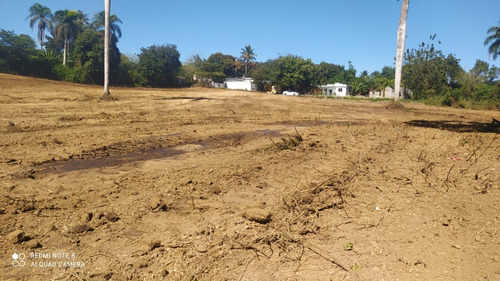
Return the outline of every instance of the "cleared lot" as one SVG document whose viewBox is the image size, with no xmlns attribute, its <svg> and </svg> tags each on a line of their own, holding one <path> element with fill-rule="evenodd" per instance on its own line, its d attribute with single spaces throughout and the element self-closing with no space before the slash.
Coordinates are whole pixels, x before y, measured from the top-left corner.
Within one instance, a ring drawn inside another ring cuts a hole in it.
<svg viewBox="0 0 500 281">
<path fill-rule="evenodd" d="M 498 128 L 491 118 L 500 119 L 500 112 L 428 107 L 420 104 L 321 99 L 200 88 L 178 89 L 111 89 L 118 101 L 100 102 L 101 87 L 70 84 L 0 74 L 0 172 L 1 182 L 0 213 L 1 234 L 0 249 L 3 253 L 2 279 L 9 280 L 155 280 L 379 280 L 495 280 L 500 278 L 500 141 Z M 14 254 L 26 253 L 25 266 L 13 266 Z M 54 253 L 69 253 L 75 257 L 45 257 Z"/>
</svg>

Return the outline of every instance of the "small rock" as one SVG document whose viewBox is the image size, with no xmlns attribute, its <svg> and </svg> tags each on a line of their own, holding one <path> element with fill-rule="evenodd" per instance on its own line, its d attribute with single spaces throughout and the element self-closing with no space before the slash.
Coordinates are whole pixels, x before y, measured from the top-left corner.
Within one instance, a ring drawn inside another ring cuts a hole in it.
<svg viewBox="0 0 500 281">
<path fill-rule="evenodd" d="M 264 209 L 252 208 L 254 209 L 250 209 L 246 210 L 243 214 L 243 217 L 251 221 L 253 221 L 261 224 L 265 224 L 270 222 L 271 220 L 271 213 L 268 211 Z"/>
<path fill-rule="evenodd" d="M 61 230 L 63 230 L 61 231 L 65 233 L 69 232 L 70 229 L 69 228 L 67 225 L 64 225 Z M 54 229 L 54 227 L 57 229 L 57 227 L 54 226 L 51 227 Z"/>
<path fill-rule="evenodd" d="M 11 243 L 12 244 L 17 244 L 23 242 L 25 237 L 25 233 L 19 229 L 8 234 L 6 238 L 7 242 Z"/>
<path fill-rule="evenodd" d="M 31 249 L 41 248 L 42 246 L 37 240 L 33 239 L 25 243 L 26 246 Z"/>
<path fill-rule="evenodd" d="M 35 206 L 31 204 L 26 204 L 28 205 L 25 205 L 20 208 L 21 212 L 25 213 L 36 209 L 36 207 Z"/>
<path fill-rule="evenodd" d="M 161 243 L 162 242 L 158 240 L 154 240 L 148 243 L 149 251 L 151 251 L 162 246 Z"/>
<path fill-rule="evenodd" d="M 115 213 L 113 212 L 109 212 L 105 214 L 106 219 L 111 222 L 114 222 L 119 220 L 119 216 Z"/>
<path fill-rule="evenodd" d="M 222 191 L 220 187 L 216 185 L 211 185 L 209 188 L 210 193 L 212 193 L 218 195 L 221 193 L 222 193 Z"/>
<path fill-rule="evenodd" d="M 138 268 L 147 268 L 149 264 L 149 261 L 146 259 L 143 260 L 138 263 Z"/>
<path fill-rule="evenodd" d="M 93 217 L 93 213 L 89 212 L 90 213 L 85 213 L 81 215 L 81 221 L 84 223 L 90 222 L 91 221 Z"/>
<path fill-rule="evenodd" d="M 150 203 L 150 207 L 151 209 L 155 209 L 159 206 L 161 202 L 161 198 L 159 197 L 152 197 Z"/>
<path fill-rule="evenodd" d="M 151 200 L 150 204 L 150 208 L 154 211 L 166 211 L 168 208 L 167 204 L 162 201 L 160 197 L 153 197 Z"/>
<path fill-rule="evenodd" d="M 169 271 L 165 268 L 164 267 L 161 271 L 161 273 L 160 273 L 162 277 L 166 277 L 169 273 Z"/>
<path fill-rule="evenodd" d="M 71 226 L 70 232 L 75 233 L 81 233 L 94 230 L 87 224 L 79 224 L 72 227 Z"/>
<path fill-rule="evenodd" d="M 111 278 L 113 274 L 113 272 L 107 272 L 102 275 L 104 279 L 108 280 L 111 279 Z"/>
<path fill-rule="evenodd" d="M 198 245 L 197 247 L 196 245 L 196 250 L 201 253 L 205 253 L 209 251 L 208 250 L 206 246 L 204 245 Z"/>
</svg>

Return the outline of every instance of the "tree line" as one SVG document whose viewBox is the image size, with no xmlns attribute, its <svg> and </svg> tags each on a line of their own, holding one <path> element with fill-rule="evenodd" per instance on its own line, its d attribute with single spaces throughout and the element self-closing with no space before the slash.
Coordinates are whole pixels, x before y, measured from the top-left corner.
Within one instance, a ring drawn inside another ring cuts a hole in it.
<svg viewBox="0 0 500 281">
<path fill-rule="evenodd" d="M 38 27 L 37 40 L 40 47 L 36 49 L 36 43 L 30 36 L 23 34 L 18 35 L 11 31 L 0 29 L 0 72 L 88 84 L 102 84 L 104 77 L 104 37 L 105 15 L 104 11 L 95 14 L 90 21 L 88 15 L 79 10 L 59 10 L 53 13 L 48 7 L 35 3 L 29 10 L 28 20 L 31 28 Z M 175 45 L 156 45 L 141 49 L 141 53 L 137 56 L 127 56 L 121 53 L 117 45 L 122 34 L 120 27 L 122 21 L 115 15 L 110 15 L 110 79 L 112 85 L 166 87 L 178 86 L 174 76 L 178 74 L 181 64 L 179 60 L 180 54 Z"/>
<path fill-rule="evenodd" d="M 350 62 L 345 66 L 327 62 L 316 64 L 309 59 L 293 55 L 282 56 L 263 62 L 257 62 L 254 49 L 249 45 L 242 48 L 238 57 L 217 52 L 202 60 L 197 54 L 182 64 L 179 59 L 181 55 L 174 44 L 158 45 L 142 48 L 138 55 L 123 55 L 117 46 L 122 34 L 120 27 L 122 21 L 115 15 L 111 15 L 110 20 L 111 42 L 110 47 L 110 81 L 111 85 L 130 86 L 161 87 L 189 86 L 195 84 L 206 85 L 211 81 L 222 83 L 226 77 L 252 76 L 259 90 L 264 90 L 264 84 L 280 84 L 284 90 L 291 90 L 311 94 L 318 85 L 337 83 L 348 83 L 352 95 L 368 95 L 369 91 L 384 91 L 386 87 L 394 87 L 394 67 L 386 66 L 372 73 L 366 71 L 358 72 Z M 102 84 L 104 73 L 104 11 L 96 13 L 90 21 L 89 16 L 81 11 L 69 10 L 59 10 L 54 13 L 48 8 L 37 3 L 30 7 L 27 19 L 32 28 L 38 27 L 37 40 L 40 47 L 36 49 L 36 43 L 30 36 L 0 29 L 0 72 L 9 73 L 88 84 Z M 427 43 L 423 43 L 416 48 L 406 50 L 402 70 L 401 86 L 411 90 L 411 98 L 431 100 L 445 105 L 462 106 L 466 103 L 478 103 L 485 102 L 500 105 L 500 84 L 498 80 L 500 69 L 479 59 L 471 70 L 465 71 L 460 65 L 460 60 L 453 54 L 444 55 L 434 34 Z M 488 30 L 488 36 L 485 41 L 485 45 L 490 45 L 488 50 L 495 60 L 498 56 L 500 47 L 500 27 L 493 27 Z"/>
<path fill-rule="evenodd" d="M 416 48 L 406 50 L 402 72 L 402 85 L 412 91 L 412 98 L 418 100 L 425 100 L 429 102 L 452 106 L 461 107 L 471 106 L 476 107 L 487 107 L 500 109 L 500 81 L 498 80 L 500 73 L 500 68 L 478 59 L 469 71 L 464 70 L 460 65 L 460 59 L 453 54 L 446 55 L 438 48 L 441 42 L 436 39 L 436 35 L 431 35 L 428 42 L 423 42 Z"/>
</svg>

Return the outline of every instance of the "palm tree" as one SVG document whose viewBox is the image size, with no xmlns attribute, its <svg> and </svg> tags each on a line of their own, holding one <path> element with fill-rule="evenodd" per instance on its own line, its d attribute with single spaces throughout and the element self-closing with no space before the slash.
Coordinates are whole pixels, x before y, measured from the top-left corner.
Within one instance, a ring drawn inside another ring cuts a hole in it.
<svg viewBox="0 0 500 281">
<path fill-rule="evenodd" d="M 404 52 L 405 47 L 406 33 L 407 17 L 409 5 L 410 0 L 403 0 L 402 5 L 399 24 L 397 39 L 396 67 L 395 70 L 395 80 L 394 99 L 397 100 L 399 99 L 399 96 L 401 81 L 402 68 Z"/>
<path fill-rule="evenodd" d="M 49 8 L 38 3 L 34 3 L 29 9 L 30 15 L 25 19 L 30 19 L 30 26 L 32 30 L 35 23 L 38 22 L 38 40 L 40 43 L 40 50 L 44 49 L 43 48 L 43 42 L 45 33 L 45 29 L 52 30 L 52 21 L 51 23 L 52 13 Z"/>
<path fill-rule="evenodd" d="M 488 50 L 489 54 L 492 55 L 494 60 L 499 56 L 500 56 L 500 26 L 494 26 L 490 28 L 489 28 L 487 32 L 489 34 L 490 34 L 486 39 L 484 43 L 485 46 L 491 43 Z"/>
<path fill-rule="evenodd" d="M 81 24 L 83 28 L 87 28 L 89 22 L 88 15 L 84 13 L 80 10 L 78 10 L 76 11 L 77 15 L 77 21 Z"/>
<path fill-rule="evenodd" d="M 104 57 L 104 91 L 103 96 L 107 98 L 110 96 L 109 87 L 109 52 L 110 30 L 110 0 L 104 0 L 105 9 L 104 13 L 105 18 L 105 22 L 104 29 L 105 27 L 105 32 Z M 120 34 L 121 36 L 121 31 Z"/>
<path fill-rule="evenodd" d="M 80 19 L 81 15 L 76 11 L 60 10 L 55 13 L 54 17 L 54 21 L 56 21 L 55 30 L 55 38 L 58 40 L 62 40 L 64 44 L 63 51 L 63 65 L 66 65 L 67 49 L 68 51 L 69 46 L 77 36 L 83 27 L 83 23 Z"/>
<path fill-rule="evenodd" d="M 252 49 L 250 45 L 248 45 L 241 49 L 241 57 L 244 61 L 245 63 L 245 77 L 247 76 L 248 68 L 248 64 L 251 62 L 256 60 L 256 58 L 254 57 L 258 56 L 254 54 L 254 50 Z"/>
<path fill-rule="evenodd" d="M 110 30 L 111 34 L 115 36 L 117 38 L 121 38 L 122 35 L 121 30 L 118 24 L 118 23 L 123 24 L 123 22 L 115 15 L 110 15 L 109 22 Z M 95 13 L 92 24 L 93 27 L 96 31 L 100 30 L 104 30 L 105 26 L 105 11 Z"/>
</svg>

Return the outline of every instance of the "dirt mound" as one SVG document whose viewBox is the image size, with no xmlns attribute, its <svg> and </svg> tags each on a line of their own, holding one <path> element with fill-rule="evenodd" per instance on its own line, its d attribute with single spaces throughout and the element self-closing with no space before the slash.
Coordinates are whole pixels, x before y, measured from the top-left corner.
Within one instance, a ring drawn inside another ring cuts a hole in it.
<svg viewBox="0 0 500 281">
<path fill-rule="evenodd" d="M 397 101 L 389 101 L 385 106 L 386 109 L 397 110 L 405 110 L 405 107 L 401 102 Z"/>
</svg>

